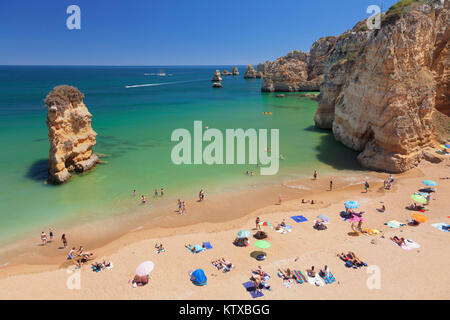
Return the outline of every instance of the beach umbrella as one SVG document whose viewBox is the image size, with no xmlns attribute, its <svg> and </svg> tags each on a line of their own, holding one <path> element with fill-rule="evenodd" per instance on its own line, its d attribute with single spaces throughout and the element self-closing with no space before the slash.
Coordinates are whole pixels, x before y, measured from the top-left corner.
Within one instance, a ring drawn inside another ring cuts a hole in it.
<svg viewBox="0 0 450 320">
<path fill-rule="evenodd" d="M 261 249 L 267 249 L 271 247 L 271 244 L 268 242 L 264 240 L 260 240 L 255 242 L 255 246 Z"/>
<path fill-rule="evenodd" d="M 430 180 L 429 180 L 422 181 L 423 184 L 430 187 L 433 187 L 439 185 L 435 182 Z"/>
<path fill-rule="evenodd" d="M 154 263 L 151 261 L 147 261 L 142 263 L 137 267 L 136 271 L 136 275 L 139 276 L 144 276 L 148 275 L 153 271 L 154 267 Z"/>
<path fill-rule="evenodd" d="M 420 195 L 415 194 L 414 193 L 411 197 L 414 201 L 422 204 L 426 204 L 428 202 L 426 198 Z"/>
<path fill-rule="evenodd" d="M 355 209 L 360 207 L 360 204 L 356 201 L 348 201 L 345 203 L 345 207 L 348 209 Z"/>
<path fill-rule="evenodd" d="M 412 217 L 412 219 L 420 223 L 423 223 L 427 221 L 428 219 L 427 217 L 421 214 L 413 214 Z"/>
<path fill-rule="evenodd" d="M 450 149 L 450 144 L 446 144 L 445 147 L 448 149 Z"/>
<path fill-rule="evenodd" d="M 238 232 L 237 236 L 240 238 L 247 238 L 251 236 L 253 234 L 250 231 L 246 230 L 242 230 Z"/>
<path fill-rule="evenodd" d="M 441 145 L 439 146 L 444 149 L 449 149 L 449 147 L 447 146 L 450 146 L 450 145 Z"/>
<path fill-rule="evenodd" d="M 326 222 L 330 222 L 330 218 L 327 216 L 322 214 L 318 216 L 317 217 L 317 218 L 322 220 Z"/>
</svg>

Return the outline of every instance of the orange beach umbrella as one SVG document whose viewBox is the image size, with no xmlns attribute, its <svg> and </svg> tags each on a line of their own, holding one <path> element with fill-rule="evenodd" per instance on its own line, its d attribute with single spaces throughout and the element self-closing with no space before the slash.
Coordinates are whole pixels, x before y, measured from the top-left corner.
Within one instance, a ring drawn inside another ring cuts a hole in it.
<svg viewBox="0 0 450 320">
<path fill-rule="evenodd" d="M 427 217 L 421 214 L 414 214 L 412 215 L 412 219 L 413 219 L 418 222 L 421 223 L 423 223 L 427 221 L 428 219 Z"/>
</svg>

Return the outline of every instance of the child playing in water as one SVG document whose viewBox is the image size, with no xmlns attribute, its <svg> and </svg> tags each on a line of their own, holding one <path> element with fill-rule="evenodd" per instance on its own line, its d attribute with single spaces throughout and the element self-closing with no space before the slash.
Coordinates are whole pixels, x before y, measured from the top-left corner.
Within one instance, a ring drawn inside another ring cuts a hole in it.
<svg viewBox="0 0 450 320">
<path fill-rule="evenodd" d="M 154 194 L 155 197 L 158 197 L 158 191 L 159 190 L 155 189 Z"/>
<path fill-rule="evenodd" d="M 142 195 L 141 197 L 141 201 L 144 205 L 146 203 L 146 199 L 144 195 Z"/>
</svg>

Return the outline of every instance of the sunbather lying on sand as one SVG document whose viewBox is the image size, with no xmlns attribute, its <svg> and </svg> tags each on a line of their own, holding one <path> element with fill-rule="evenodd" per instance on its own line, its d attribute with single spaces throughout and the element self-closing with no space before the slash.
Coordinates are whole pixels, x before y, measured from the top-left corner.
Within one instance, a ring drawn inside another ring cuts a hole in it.
<svg viewBox="0 0 450 320">
<path fill-rule="evenodd" d="M 330 272 L 328 266 L 326 265 L 325 264 L 324 269 L 320 270 L 320 273 L 319 273 L 321 276 L 326 278 L 330 276 Z"/>
<path fill-rule="evenodd" d="M 278 270 L 285 280 L 286 279 L 292 279 L 293 277 L 293 275 L 290 269 L 288 269 L 290 268 L 286 269 L 286 271 L 282 270 L 283 269 L 278 269 Z"/>
<path fill-rule="evenodd" d="M 264 277 L 265 273 L 262 267 L 260 266 L 258 266 L 258 269 L 253 271 L 254 274 L 259 276 Z"/>
<path fill-rule="evenodd" d="M 395 242 L 398 246 L 401 246 L 405 244 L 405 239 L 403 238 L 399 238 L 396 236 L 392 238 L 392 236 L 390 239 Z"/>
<path fill-rule="evenodd" d="M 192 246 L 191 244 L 189 244 L 184 246 L 194 253 L 197 253 L 198 252 L 195 247 L 196 246 Z"/>
<path fill-rule="evenodd" d="M 156 251 L 158 254 L 165 251 L 165 249 L 163 247 L 162 243 L 158 245 L 156 242 L 155 247 L 157 249 Z"/>
<path fill-rule="evenodd" d="M 312 266 L 311 269 L 305 270 L 307 271 L 307 275 L 313 278 L 316 276 L 316 271 L 315 273 L 314 268 L 316 267 Z"/>
<path fill-rule="evenodd" d="M 367 265 L 358 258 L 356 256 L 354 253 L 349 251 L 347 254 L 342 253 L 337 255 L 340 258 L 344 261 L 348 262 L 356 266 L 363 266 Z"/>
<path fill-rule="evenodd" d="M 96 262 L 92 264 L 91 263 L 91 267 L 93 271 L 98 272 L 104 269 L 105 267 L 103 263 Z"/>
</svg>

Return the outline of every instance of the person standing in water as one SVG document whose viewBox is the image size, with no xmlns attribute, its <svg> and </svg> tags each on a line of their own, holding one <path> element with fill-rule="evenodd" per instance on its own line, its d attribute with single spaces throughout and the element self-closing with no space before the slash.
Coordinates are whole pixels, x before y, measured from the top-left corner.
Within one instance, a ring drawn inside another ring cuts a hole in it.
<svg viewBox="0 0 450 320">
<path fill-rule="evenodd" d="M 177 202 L 178 208 L 178 213 L 181 214 L 182 214 L 182 203 L 180 199 L 178 199 L 178 204 Z"/>
<path fill-rule="evenodd" d="M 155 197 L 158 197 L 158 191 L 159 190 L 155 189 L 154 194 Z"/>
<path fill-rule="evenodd" d="M 42 245 L 46 245 L 47 243 L 47 236 L 45 232 L 43 232 L 42 231 L 41 236 Z"/>
<path fill-rule="evenodd" d="M 185 214 L 186 212 L 186 208 L 185 201 L 183 201 L 182 204 L 182 214 Z"/>
<path fill-rule="evenodd" d="M 66 237 L 64 233 L 61 238 L 61 240 L 63 243 L 63 247 L 66 248 L 68 243 Z"/>
<path fill-rule="evenodd" d="M 368 193 L 368 190 L 370 186 L 367 180 L 365 183 L 365 193 Z"/>
<path fill-rule="evenodd" d="M 161 197 L 164 196 L 164 188 L 161 188 L 160 195 Z"/>
<path fill-rule="evenodd" d="M 330 191 L 332 191 L 333 186 L 333 182 L 331 179 L 330 181 Z"/>
<path fill-rule="evenodd" d="M 316 170 L 314 170 L 314 175 L 313 173 L 314 180 L 317 180 L 318 175 Z"/>
<path fill-rule="evenodd" d="M 54 234 L 52 229 L 50 227 L 49 229 L 49 242 L 52 242 L 53 240 L 53 238 Z"/>
<path fill-rule="evenodd" d="M 141 201 L 144 205 L 146 203 L 146 199 L 144 195 L 142 195 L 141 197 Z"/>
<path fill-rule="evenodd" d="M 136 190 L 134 188 L 133 193 L 133 195 L 136 196 Z"/>
</svg>

